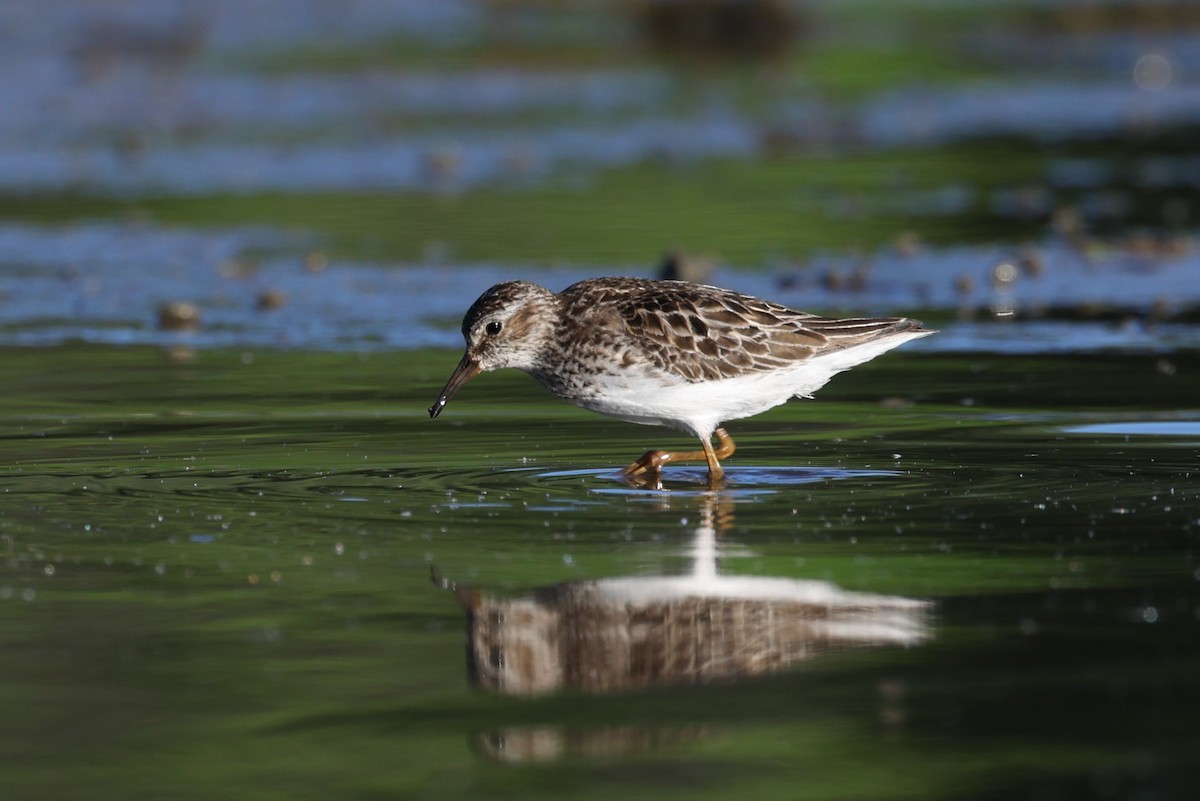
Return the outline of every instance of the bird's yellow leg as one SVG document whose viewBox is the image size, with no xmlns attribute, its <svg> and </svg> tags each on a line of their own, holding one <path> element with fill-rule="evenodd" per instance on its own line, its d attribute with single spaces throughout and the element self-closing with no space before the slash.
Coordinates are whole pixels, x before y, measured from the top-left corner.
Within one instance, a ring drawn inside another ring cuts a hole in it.
<svg viewBox="0 0 1200 801">
<path fill-rule="evenodd" d="M 718 446 L 714 449 L 709 441 L 701 439 L 702 451 L 670 451 L 656 450 L 648 451 L 623 470 L 623 475 L 630 478 L 643 475 L 656 476 L 667 462 L 698 461 L 703 460 L 707 462 L 709 469 L 709 485 L 722 479 L 725 473 L 719 461 L 732 455 L 736 448 L 734 441 L 722 427 L 715 430 Z"/>
<path fill-rule="evenodd" d="M 720 459 L 724 459 L 733 455 L 736 449 L 736 446 L 731 436 L 722 428 L 718 428 L 714 431 L 718 441 L 718 446 L 715 452 L 715 456 Z"/>
</svg>

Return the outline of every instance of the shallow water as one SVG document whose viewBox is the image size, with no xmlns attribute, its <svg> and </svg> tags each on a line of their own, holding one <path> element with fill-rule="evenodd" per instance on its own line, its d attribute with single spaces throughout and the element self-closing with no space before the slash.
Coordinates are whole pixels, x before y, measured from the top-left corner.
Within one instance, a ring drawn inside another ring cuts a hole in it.
<svg viewBox="0 0 1200 801">
<path fill-rule="evenodd" d="M 94 223 L 65 226 L 0 224 L 0 345 L 55 345 L 76 341 L 97 344 L 178 346 L 183 348 L 250 347 L 370 351 L 461 344 L 460 317 L 467 303 L 494 283 L 515 279 L 533 280 L 557 291 L 574 282 L 606 273 L 653 277 L 654 271 L 645 265 L 565 265 L 552 268 L 498 262 L 381 264 L 326 257 L 315 236 L 266 228 L 203 229 L 136 223 Z M 884 248 L 865 256 L 860 253 L 825 254 L 803 264 L 782 263 L 769 270 L 716 269 L 706 280 L 734 290 L 825 313 L 919 314 L 942 328 L 942 335 L 916 346 L 935 350 L 1034 353 L 1115 350 L 1163 353 L 1198 345 L 1200 330 L 1193 324 L 1200 309 L 1200 251 L 1181 238 L 1178 252 L 1139 253 L 1130 241 L 1093 242 L 1087 250 L 1051 237 L 1038 245 L 925 246 L 915 255 Z M 158 311 L 171 301 L 195 304 L 199 320 L 182 330 L 159 324 Z M 1032 319 L 1017 327 L 1006 323 L 1017 316 Z M 278 300 L 264 307 L 267 295 Z"/>
<path fill-rule="evenodd" d="M 669 468 L 662 493 L 623 485 L 616 470 L 647 447 L 685 444 L 676 434 L 604 420 L 554 401 L 520 374 L 479 378 L 434 422 L 424 412 L 457 357 L 450 350 L 371 354 L 209 350 L 180 365 L 151 348 L 64 347 L 0 351 L 3 571 L 0 577 L 6 797 L 354 797 L 377 794 L 449 797 L 579 796 L 933 797 L 1189 797 L 1195 791 L 1200 519 L 1196 483 L 1200 425 L 1194 352 L 1175 352 L 1169 374 L 1139 355 L 1005 356 L 898 352 L 838 379 L 817 399 L 730 426 L 738 445 L 726 490 L 713 497 L 696 467 Z M 466 616 L 449 585 L 505 599 L 568 582 L 687 573 L 704 526 L 716 528 L 722 575 L 827 582 L 847 591 L 932 602 L 927 639 L 907 646 L 818 649 L 765 675 L 592 695 L 580 690 L 529 699 L 473 687 L 466 661 Z"/>
</svg>

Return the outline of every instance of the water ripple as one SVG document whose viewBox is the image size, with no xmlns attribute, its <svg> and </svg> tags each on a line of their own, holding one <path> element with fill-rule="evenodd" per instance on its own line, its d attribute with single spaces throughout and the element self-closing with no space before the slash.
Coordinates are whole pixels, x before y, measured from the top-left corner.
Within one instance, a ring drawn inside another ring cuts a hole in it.
<svg viewBox="0 0 1200 801">
<path fill-rule="evenodd" d="M 899 476 L 904 474 L 896 471 L 847 469 L 823 467 L 745 466 L 741 467 L 727 467 L 722 493 L 737 496 L 748 496 L 778 492 L 784 488 L 833 481 Z M 599 469 L 581 469 L 543 472 L 536 475 L 538 479 L 557 484 L 564 484 L 568 482 L 589 484 L 589 491 L 597 494 L 635 496 L 666 493 L 680 494 L 707 493 L 707 467 L 673 467 L 664 471 L 662 489 L 633 486 L 626 482 L 619 471 Z"/>
</svg>

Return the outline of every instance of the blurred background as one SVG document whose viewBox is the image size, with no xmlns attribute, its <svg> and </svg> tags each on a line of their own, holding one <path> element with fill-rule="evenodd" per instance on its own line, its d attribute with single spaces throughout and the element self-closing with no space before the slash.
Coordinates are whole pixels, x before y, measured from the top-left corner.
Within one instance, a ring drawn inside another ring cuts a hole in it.
<svg viewBox="0 0 1200 801">
<path fill-rule="evenodd" d="M 921 310 L 936 317 L 1191 321 L 1197 318 L 1195 229 L 1200 188 L 1200 84 L 1200 9 L 1174 0 L 839 1 L 802 0 L 254 0 L 63 0 L 50 5 L 12 0 L 0 12 L 0 343 L 160 342 L 181 302 L 193 345 L 265 344 L 322 348 L 457 345 L 456 317 L 478 290 L 501 278 L 535 277 L 558 289 L 576 278 L 598 274 L 681 275 L 824 310 Z M 941 342 L 973 348 L 995 334 L 966 327 Z"/>
</svg>

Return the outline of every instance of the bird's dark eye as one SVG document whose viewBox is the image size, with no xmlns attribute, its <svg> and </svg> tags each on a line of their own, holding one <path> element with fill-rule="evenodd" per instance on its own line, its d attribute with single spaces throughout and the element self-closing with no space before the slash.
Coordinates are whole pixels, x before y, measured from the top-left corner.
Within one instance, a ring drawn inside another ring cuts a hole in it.
<svg viewBox="0 0 1200 801">
<path fill-rule="evenodd" d="M 497 321 L 491 321 L 485 327 L 485 333 L 490 336 L 496 336 L 502 331 L 502 324 Z"/>
</svg>

